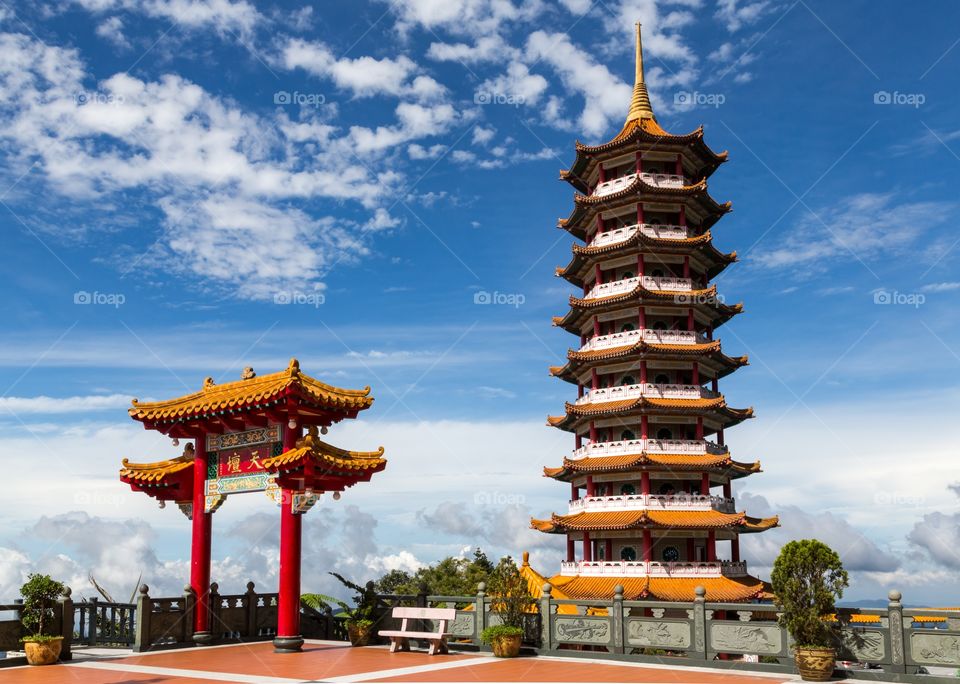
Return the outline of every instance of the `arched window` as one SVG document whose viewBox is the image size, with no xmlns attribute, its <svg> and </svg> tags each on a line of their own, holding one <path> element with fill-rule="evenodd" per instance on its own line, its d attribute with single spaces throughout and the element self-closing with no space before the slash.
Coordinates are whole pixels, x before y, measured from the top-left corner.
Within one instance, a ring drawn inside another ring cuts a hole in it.
<svg viewBox="0 0 960 684">
<path fill-rule="evenodd" d="M 662 556 L 663 561 L 668 562 L 675 562 L 679 561 L 680 557 L 679 549 L 674 546 L 668 546 L 663 549 Z"/>
<path fill-rule="evenodd" d="M 655 435 L 658 440 L 670 440 L 674 437 L 672 431 L 668 428 L 660 428 Z"/>
<path fill-rule="evenodd" d="M 621 380 L 621 385 L 623 386 L 632 385 L 636 384 L 634 377 L 629 375 L 625 375 Z"/>
<path fill-rule="evenodd" d="M 628 441 L 636 439 L 634 431 L 629 430 L 625 430 L 621 432 L 620 439 L 624 441 Z"/>
<path fill-rule="evenodd" d="M 632 271 L 628 270 L 626 272 L 625 270 L 621 276 L 621 279 L 627 279 L 632 278 L 634 277 L 634 273 Z"/>
<path fill-rule="evenodd" d="M 620 494 L 623 495 L 630 496 L 636 494 L 636 488 L 631 484 L 623 484 L 620 489 Z"/>
<path fill-rule="evenodd" d="M 626 323 L 621 326 L 620 330 L 621 332 L 625 332 L 632 331 L 636 329 L 633 323 Z"/>
<path fill-rule="evenodd" d="M 662 321 L 658 321 L 653 324 L 653 329 L 656 330 L 666 330 L 667 328 L 666 324 Z"/>
<path fill-rule="evenodd" d="M 675 493 L 675 487 L 670 483 L 663 483 L 659 488 L 658 493 L 661 495 L 671 495 Z"/>
<path fill-rule="evenodd" d="M 634 547 L 626 546 L 628 547 L 622 547 L 620 551 L 620 559 L 623 561 L 627 561 L 629 562 L 636 561 L 637 557 L 637 553 Z"/>
<path fill-rule="evenodd" d="M 656 375 L 655 380 L 655 384 L 670 384 L 670 378 L 666 375 L 661 373 Z"/>
<path fill-rule="evenodd" d="M 664 273 L 663 269 L 657 268 L 656 268 L 651 272 L 651 276 L 659 278 L 664 277 Z"/>
</svg>

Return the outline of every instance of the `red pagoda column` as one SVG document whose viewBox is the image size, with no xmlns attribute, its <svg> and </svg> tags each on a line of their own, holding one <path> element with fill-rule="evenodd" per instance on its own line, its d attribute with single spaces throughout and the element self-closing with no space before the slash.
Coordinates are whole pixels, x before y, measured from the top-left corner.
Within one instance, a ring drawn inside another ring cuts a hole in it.
<svg viewBox="0 0 960 684">
<path fill-rule="evenodd" d="M 302 532 L 302 514 L 293 512 L 293 497 L 295 490 L 286 487 L 282 488 L 281 508 L 280 553 L 278 610 L 278 620 L 277 635 L 273 641 L 276 652 L 296 652 L 302 649 L 303 639 L 300 633 L 301 548 Z M 284 452 L 294 449 L 301 432 L 299 427 L 291 429 L 288 427 L 284 432 Z"/>
<path fill-rule="evenodd" d="M 567 540 L 567 561 L 571 562 L 575 561 L 575 544 L 573 539 L 568 535 Z"/>
<path fill-rule="evenodd" d="M 205 491 L 208 461 L 206 446 L 206 434 L 202 433 L 195 439 L 195 451 L 193 477 L 191 570 L 190 585 L 196 596 L 194 615 L 193 638 L 194 642 L 201 645 L 209 644 L 212 640 L 212 635 L 209 629 L 209 600 L 210 578 L 212 513 L 205 513 Z"/>
</svg>

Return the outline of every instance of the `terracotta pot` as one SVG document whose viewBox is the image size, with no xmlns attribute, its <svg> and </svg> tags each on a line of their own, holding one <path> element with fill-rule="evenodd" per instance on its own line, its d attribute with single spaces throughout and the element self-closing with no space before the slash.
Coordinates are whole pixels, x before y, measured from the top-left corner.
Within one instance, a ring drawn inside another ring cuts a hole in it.
<svg viewBox="0 0 960 684">
<path fill-rule="evenodd" d="M 373 632 L 373 625 L 363 625 L 347 624 L 348 637 L 351 645 L 357 647 L 369 645 Z"/>
<path fill-rule="evenodd" d="M 33 641 L 24 641 L 24 648 L 26 655 L 27 661 L 29 665 L 49 665 L 58 662 L 62 647 L 62 637 L 50 640 L 46 640 L 41 642 Z"/>
<path fill-rule="evenodd" d="M 795 648 L 795 662 L 802 679 L 806 681 L 822 682 L 831 679 L 835 666 L 835 650 L 828 648 Z"/>
<path fill-rule="evenodd" d="M 521 644 L 521 635 L 507 635 L 494 638 L 491 642 L 491 646 L 494 656 L 499 657 L 518 657 Z"/>
</svg>

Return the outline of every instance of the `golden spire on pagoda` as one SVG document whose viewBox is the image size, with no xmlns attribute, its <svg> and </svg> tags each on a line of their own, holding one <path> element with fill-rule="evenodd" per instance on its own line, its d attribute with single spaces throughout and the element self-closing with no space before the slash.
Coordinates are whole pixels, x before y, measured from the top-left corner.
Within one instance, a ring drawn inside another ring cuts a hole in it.
<svg viewBox="0 0 960 684">
<path fill-rule="evenodd" d="M 636 62 L 635 83 L 630 107 L 625 124 L 635 120 L 646 119 L 655 119 L 644 78 L 642 43 L 641 34 L 641 24 L 636 22 Z"/>
</svg>

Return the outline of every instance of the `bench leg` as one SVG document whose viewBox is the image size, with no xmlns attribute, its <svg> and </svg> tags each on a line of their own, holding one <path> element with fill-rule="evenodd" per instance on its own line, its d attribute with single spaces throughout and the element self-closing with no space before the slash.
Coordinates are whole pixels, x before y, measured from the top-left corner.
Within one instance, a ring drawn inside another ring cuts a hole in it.
<svg viewBox="0 0 960 684">
<path fill-rule="evenodd" d="M 409 639 L 402 637 L 391 637 L 391 641 L 390 652 L 394 653 L 398 651 L 410 651 L 409 643 Z"/>
<path fill-rule="evenodd" d="M 446 637 L 442 637 L 439 642 L 439 652 L 443 654 L 447 654 L 449 653 L 446 640 Z"/>
</svg>

